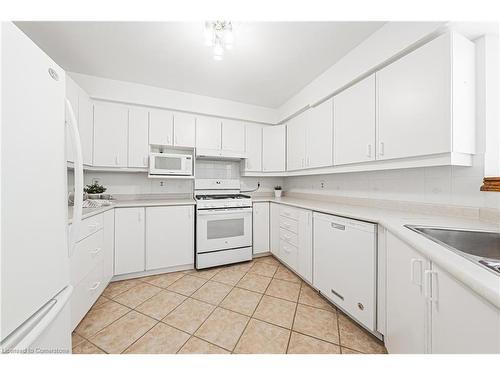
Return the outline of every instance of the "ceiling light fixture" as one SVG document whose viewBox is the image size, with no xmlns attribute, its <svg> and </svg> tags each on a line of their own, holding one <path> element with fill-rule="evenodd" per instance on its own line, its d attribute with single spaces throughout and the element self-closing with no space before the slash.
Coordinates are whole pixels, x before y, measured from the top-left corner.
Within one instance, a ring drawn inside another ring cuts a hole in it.
<svg viewBox="0 0 500 375">
<path fill-rule="evenodd" d="M 232 23 L 229 21 L 205 21 L 205 44 L 208 46 L 213 48 L 213 56 L 214 60 L 222 60 L 225 51 L 233 48 L 234 37 Z"/>
</svg>

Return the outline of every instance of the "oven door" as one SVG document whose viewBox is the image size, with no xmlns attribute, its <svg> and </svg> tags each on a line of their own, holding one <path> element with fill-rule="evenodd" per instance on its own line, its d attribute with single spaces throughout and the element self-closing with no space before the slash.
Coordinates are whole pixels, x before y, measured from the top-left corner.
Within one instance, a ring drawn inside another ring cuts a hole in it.
<svg viewBox="0 0 500 375">
<path fill-rule="evenodd" d="M 236 248 L 252 246 L 252 207 L 246 208 L 208 209 L 203 209 L 197 210 L 197 253 L 201 253 Z"/>
</svg>

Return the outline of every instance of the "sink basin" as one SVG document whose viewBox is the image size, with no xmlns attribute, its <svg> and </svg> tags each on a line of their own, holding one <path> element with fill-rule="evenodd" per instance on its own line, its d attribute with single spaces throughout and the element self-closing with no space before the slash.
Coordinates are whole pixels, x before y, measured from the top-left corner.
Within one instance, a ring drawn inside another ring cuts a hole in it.
<svg viewBox="0 0 500 375">
<path fill-rule="evenodd" d="M 496 232 L 478 231 L 459 229 L 409 225 L 404 226 L 424 236 L 433 241 L 442 245 L 476 263 L 483 267 L 500 275 L 500 233 Z"/>
</svg>

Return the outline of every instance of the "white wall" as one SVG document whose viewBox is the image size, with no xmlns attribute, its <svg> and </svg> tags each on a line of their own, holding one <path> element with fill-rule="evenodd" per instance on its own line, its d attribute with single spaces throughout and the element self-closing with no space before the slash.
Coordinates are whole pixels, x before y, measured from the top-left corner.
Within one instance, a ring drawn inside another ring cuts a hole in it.
<svg viewBox="0 0 500 375">
<path fill-rule="evenodd" d="M 335 64 L 315 79 L 278 108 L 280 122 L 306 106 L 311 105 L 329 96 L 351 82 L 373 70 L 421 40 L 426 38 L 444 28 L 447 23 L 441 22 L 388 22 L 356 47 Z"/>
<path fill-rule="evenodd" d="M 107 100 L 139 105 L 149 106 L 216 116 L 266 123 L 277 123 L 277 113 L 275 109 L 205 96 L 160 88 L 130 82 L 120 81 L 103 78 L 76 73 L 69 72 L 69 74 L 75 81 L 79 85 L 86 91 L 89 96 L 95 99 Z"/>
</svg>

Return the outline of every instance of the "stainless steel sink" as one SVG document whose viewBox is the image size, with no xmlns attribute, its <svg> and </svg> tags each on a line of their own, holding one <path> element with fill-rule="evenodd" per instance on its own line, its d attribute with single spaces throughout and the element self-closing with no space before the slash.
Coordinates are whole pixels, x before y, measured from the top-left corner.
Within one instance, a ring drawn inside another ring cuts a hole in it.
<svg viewBox="0 0 500 375">
<path fill-rule="evenodd" d="M 496 232 L 478 231 L 459 229 L 409 225 L 404 226 L 418 233 L 435 242 L 440 244 L 462 256 L 499 275 L 500 275 L 500 233 Z"/>
</svg>

